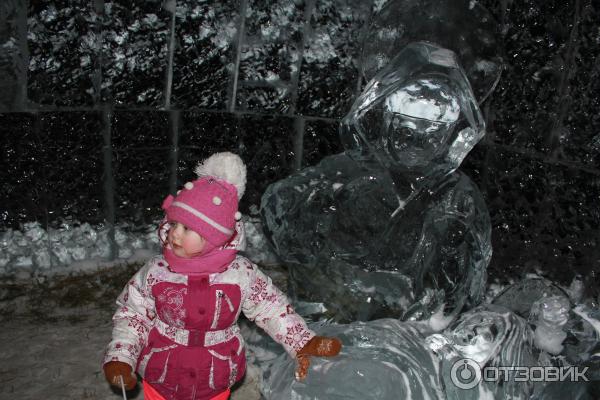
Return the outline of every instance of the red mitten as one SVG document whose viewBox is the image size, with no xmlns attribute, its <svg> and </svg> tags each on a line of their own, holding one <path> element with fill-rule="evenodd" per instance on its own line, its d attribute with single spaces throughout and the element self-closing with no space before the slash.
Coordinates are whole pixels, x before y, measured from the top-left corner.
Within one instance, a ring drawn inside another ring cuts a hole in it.
<svg viewBox="0 0 600 400">
<path fill-rule="evenodd" d="M 117 361 L 111 361 L 104 364 L 103 368 L 106 380 L 112 385 L 121 388 L 121 382 L 119 376 L 122 376 L 124 386 L 126 390 L 130 390 L 134 388 L 137 383 L 137 377 L 133 374 L 132 367 L 126 363 Z"/>
<path fill-rule="evenodd" d="M 315 336 L 298 352 L 296 357 L 298 362 L 296 373 L 296 380 L 302 380 L 306 378 L 310 364 L 310 356 L 328 357 L 335 356 L 340 352 L 342 345 L 341 341 L 339 339 L 335 338 L 319 336 Z"/>
</svg>

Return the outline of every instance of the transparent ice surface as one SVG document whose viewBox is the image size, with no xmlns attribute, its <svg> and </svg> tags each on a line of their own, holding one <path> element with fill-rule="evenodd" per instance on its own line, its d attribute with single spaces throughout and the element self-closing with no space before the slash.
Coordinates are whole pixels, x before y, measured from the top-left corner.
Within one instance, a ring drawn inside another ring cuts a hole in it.
<svg viewBox="0 0 600 400">
<path fill-rule="evenodd" d="M 574 365 L 589 365 L 596 380 L 600 380 L 600 309 L 597 304 L 590 305 L 580 304 L 571 310 L 570 317 L 563 329 L 568 334 L 563 344 L 564 348 L 561 355 L 563 355 L 568 363 Z"/>
<path fill-rule="evenodd" d="M 541 298 L 533 304 L 530 315 L 530 321 L 535 325 L 534 342 L 537 347 L 551 354 L 559 354 L 563 349 L 562 343 L 565 339 L 567 335 L 563 328 L 569 320 L 569 312 L 571 308 L 569 300 L 563 296 L 551 296 Z"/>
<path fill-rule="evenodd" d="M 477 362 L 482 366 L 531 366 L 538 365 L 532 350 L 532 332 L 525 320 L 505 308 L 494 306 L 484 306 L 465 313 L 453 324 L 441 333 L 433 333 L 427 330 L 426 325 L 416 322 L 403 322 L 393 319 L 385 319 L 341 325 L 336 324 L 313 328 L 321 335 L 339 336 L 344 345 L 339 356 L 332 358 L 312 358 L 311 366 L 306 380 L 302 382 L 294 380 L 295 361 L 284 354 L 264 365 L 262 391 L 267 399 L 323 400 L 328 399 L 375 399 L 379 400 L 418 399 L 474 400 L 479 399 L 529 399 L 535 387 L 530 383 L 516 382 L 482 382 L 472 389 L 457 388 L 452 379 L 452 365 L 466 357 Z"/>
<path fill-rule="evenodd" d="M 457 388 L 452 379 L 452 367 L 456 361 L 467 358 L 476 361 L 480 367 L 521 366 L 535 366 L 539 365 L 532 343 L 532 331 L 526 320 L 522 318 L 505 308 L 487 304 L 460 315 L 456 321 L 443 332 L 449 342 L 447 346 L 435 352 L 442 357 L 441 375 L 447 389 L 447 399 L 529 399 L 535 388 L 532 382 L 518 382 L 511 380 L 501 383 L 482 380 L 478 385 L 471 389 Z"/>
<path fill-rule="evenodd" d="M 456 314 L 465 306 L 477 305 L 483 297 L 488 263 L 491 256 L 489 216 L 480 192 L 467 176 L 456 170 L 466 155 L 484 134 L 484 123 L 466 77 L 453 53 L 428 43 L 411 43 L 374 77 L 342 122 L 341 134 L 347 152 L 324 158 L 317 166 L 307 168 L 271 185 L 262 197 L 261 210 L 265 232 L 271 239 L 279 256 L 289 266 L 292 295 L 308 301 L 324 302 L 331 316 L 338 321 L 365 320 L 388 316 L 416 319 L 426 318 L 444 305 L 447 314 Z"/>
<path fill-rule="evenodd" d="M 524 318 L 528 318 L 531 310 L 535 303 L 545 297 L 554 297 L 552 296 L 566 297 L 567 293 L 561 288 L 557 286 L 547 279 L 541 278 L 527 278 L 518 281 L 501 291 L 492 301 L 492 303 L 509 309 Z"/>
<path fill-rule="evenodd" d="M 536 346 L 541 350 L 564 357 L 566 363 L 570 365 L 580 365 L 589 360 L 597 345 L 600 332 L 600 313 L 594 301 L 592 307 L 581 304 L 572 309 L 573 299 L 565 290 L 546 279 L 540 278 L 526 278 L 507 287 L 492 300 L 493 305 L 505 307 L 522 317 L 527 318 L 532 326 L 536 328 L 534 336 Z M 578 300 L 580 300 L 580 294 L 575 293 Z"/>
<path fill-rule="evenodd" d="M 563 382 L 550 382 L 544 386 L 542 392 L 531 398 L 534 400 L 561 400 L 565 399 L 576 400 L 594 400 L 598 397 L 592 395 L 589 384 L 585 382 L 575 382 L 565 381 Z"/>
<path fill-rule="evenodd" d="M 329 325 L 321 328 L 318 334 L 338 336 L 344 344 L 341 354 L 333 358 L 312 358 L 310 370 L 305 381 L 299 382 L 294 379 L 295 361 L 284 355 L 279 356 L 264 374 L 262 392 L 266 399 L 322 400 L 327 399 L 365 399 L 394 400 L 406 398 L 419 399 L 443 399 L 443 393 L 438 378 L 438 359 L 425 345 L 425 337 L 415 326 L 392 319 L 383 319 L 369 322 L 355 322 L 348 325 Z"/>
</svg>

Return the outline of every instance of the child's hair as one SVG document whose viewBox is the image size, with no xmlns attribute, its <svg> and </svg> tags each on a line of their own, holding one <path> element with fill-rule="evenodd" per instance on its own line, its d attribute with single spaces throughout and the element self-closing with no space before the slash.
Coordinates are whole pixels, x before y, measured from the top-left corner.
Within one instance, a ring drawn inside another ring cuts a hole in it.
<svg viewBox="0 0 600 400">
<path fill-rule="evenodd" d="M 158 232 L 159 242 L 161 246 L 161 249 L 165 247 L 168 243 L 168 233 L 170 229 L 170 225 L 166 218 L 164 218 L 160 223 L 158 228 Z"/>
</svg>

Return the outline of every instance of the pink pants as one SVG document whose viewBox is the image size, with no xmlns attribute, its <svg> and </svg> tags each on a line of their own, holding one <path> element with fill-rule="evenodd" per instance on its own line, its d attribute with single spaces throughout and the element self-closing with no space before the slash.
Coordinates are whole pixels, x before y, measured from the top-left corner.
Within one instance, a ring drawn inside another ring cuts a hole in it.
<svg viewBox="0 0 600 400">
<path fill-rule="evenodd" d="M 144 380 L 143 384 L 144 400 L 164 400 L 164 398 L 149 384 Z M 211 398 L 210 400 L 225 400 L 229 399 L 230 389 L 226 390 L 218 395 Z"/>
</svg>

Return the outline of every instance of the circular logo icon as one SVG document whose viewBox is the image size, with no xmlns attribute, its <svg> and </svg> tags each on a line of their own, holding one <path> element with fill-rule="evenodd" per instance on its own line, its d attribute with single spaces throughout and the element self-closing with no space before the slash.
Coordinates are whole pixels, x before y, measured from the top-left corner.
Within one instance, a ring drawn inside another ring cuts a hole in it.
<svg viewBox="0 0 600 400">
<path fill-rule="evenodd" d="M 465 358 L 457 361 L 453 364 L 450 373 L 452 382 L 457 388 L 468 390 L 476 386 L 482 380 L 482 374 L 478 363 L 474 360 Z"/>
</svg>

